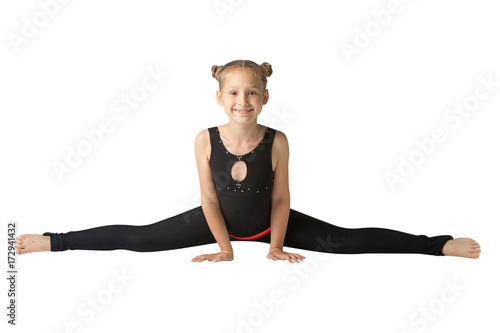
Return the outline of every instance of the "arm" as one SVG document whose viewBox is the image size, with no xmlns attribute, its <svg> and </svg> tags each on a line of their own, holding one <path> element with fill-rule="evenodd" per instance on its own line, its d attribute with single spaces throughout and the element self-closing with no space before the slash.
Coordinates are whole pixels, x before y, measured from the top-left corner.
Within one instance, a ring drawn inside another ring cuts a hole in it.
<svg viewBox="0 0 500 333">
<path fill-rule="evenodd" d="M 191 261 L 199 261 L 208 260 L 212 261 L 233 260 L 233 250 L 230 241 L 227 229 L 220 207 L 212 177 L 209 163 L 210 147 L 210 139 L 208 130 L 203 130 L 197 136 L 195 142 L 195 154 L 199 177 L 201 193 L 201 203 L 202 209 L 210 229 L 222 252 L 214 254 L 197 256 Z"/>
<path fill-rule="evenodd" d="M 290 262 L 302 260 L 306 258 L 300 255 L 288 253 L 283 251 L 283 247 L 290 210 L 290 199 L 288 175 L 289 148 L 287 139 L 284 133 L 277 131 L 273 143 L 273 160 L 277 161 L 276 163 L 272 196 L 271 225 L 271 229 L 270 252 L 267 257 L 274 260 L 287 260 Z"/>
</svg>

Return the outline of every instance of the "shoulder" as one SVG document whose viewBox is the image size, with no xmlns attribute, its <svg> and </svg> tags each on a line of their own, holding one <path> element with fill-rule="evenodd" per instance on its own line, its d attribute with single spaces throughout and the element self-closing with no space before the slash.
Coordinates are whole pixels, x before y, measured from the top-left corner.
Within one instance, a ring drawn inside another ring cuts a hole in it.
<svg viewBox="0 0 500 333">
<path fill-rule="evenodd" d="M 198 153 L 206 153 L 210 148 L 210 134 L 208 129 L 204 129 L 197 134 L 195 140 L 195 151 Z"/>
<path fill-rule="evenodd" d="M 201 130 L 196 136 L 195 141 L 196 144 L 204 144 L 209 143 L 210 139 L 210 134 L 208 129 L 203 129 L 205 130 Z"/>
<path fill-rule="evenodd" d="M 286 135 L 282 131 L 276 130 L 275 129 L 274 144 L 274 145 L 282 147 L 288 147 L 288 141 Z"/>
<path fill-rule="evenodd" d="M 276 130 L 275 129 L 275 133 L 273 145 L 273 150 L 277 151 L 279 153 L 283 153 L 288 154 L 289 149 L 288 142 L 286 135 L 282 131 Z"/>
</svg>

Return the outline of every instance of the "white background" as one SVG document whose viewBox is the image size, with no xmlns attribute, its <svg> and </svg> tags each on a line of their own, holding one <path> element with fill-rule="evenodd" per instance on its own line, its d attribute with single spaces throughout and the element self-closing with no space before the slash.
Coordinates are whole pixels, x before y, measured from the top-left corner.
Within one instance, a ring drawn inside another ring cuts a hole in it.
<svg viewBox="0 0 500 333">
<path fill-rule="evenodd" d="M 498 156 L 500 89 L 498 85 L 456 129 L 443 119 L 446 110 L 474 95 L 480 76 L 500 82 L 498 34 L 500 23 L 493 1 L 401 1 L 388 22 L 348 59 L 341 50 L 342 43 L 361 42 L 360 31 L 378 24 L 371 12 L 380 13 L 390 7 L 390 1 L 105 1 L 71 1 L 65 4 L 43 1 L 1 2 L 0 123 L 0 208 L 3 260 L 7 257 L 6 236 L 7 221 L 18 221 L 19 233 L 65 232 L 110 224 L 150 224 L 199 205 L 199 186 L 194 154 L 194 138 L 200 130 L 227 122 L 227 117 L 214 99 L 218 84 L 211 76 L 211 68 L 239 58 L 271 63 L 274 71 L 268 82 L 270 98 L 258 122 L 284 131 L 290 143 L 290 182 L 292 208 L 342 227 L 383 227 L 419 234 L 475 238 L 484 250 L 479 260 L 411 254 L 324 255 L 288 248 L 307 257 L 300 265 L 266 260 L 268 245 L 255 242 L 234 242 L 235 261 L 222 263 L 190 263 L 194 256 L 219 250 L 217 244 L 155 253 L 85 251 L 47 252 L 18 256 L 18 332 L 113 332 L 117 331 L 234 332 L 461 332 L 496 327 L 498 310 L 489 305 L 498 298 L 498 242 L 500 163 Z M 447 138 L 392 192 L 383 174 L 397 171 L 400 155 L 407 159 L 417 148 L 415 140 L 429 139 L 434 128 L 445 130 Z M 95 129 L 104 118 L 112 119 L 115 128 L 60 181 L 51 165 L 65 161 L 68 146 L 73 148 L 86 139 L 82 131 Z M 170 73 L 124 120 L 113 111 L 113 103 L 142 83 L 148 66 Z M 108 285 L 114 281 L 113 270 L 132 276 L 119 292 L 110 293 Z M 106 303 L 92 317 L 79 315 L 78 308 L 92 312 L 86 302 L 94 296 Z M 6 324 L 7 284 L 2 278 L 2 327 L 14 328 Z M 40 27 L 16 46 L 13 35 L 19 40 L 37 18 Z M 42 7 L 51 7 L 52 15 L 44 24 Z M 281 294 L 278 304 L 270 305 L 273 293 Z M 462 286 L 453 294 L 449 283 Z M 418 313 L 430 307 L 428 318 Z M 213 5 L 228 6 L 222 12 Z"/>
</svg>

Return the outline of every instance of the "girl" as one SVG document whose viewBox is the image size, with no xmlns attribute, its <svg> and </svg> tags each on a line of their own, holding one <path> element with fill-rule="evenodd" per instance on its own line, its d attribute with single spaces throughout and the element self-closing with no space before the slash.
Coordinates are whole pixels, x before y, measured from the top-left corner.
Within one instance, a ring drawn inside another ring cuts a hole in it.
<svg viewBox="0 0 500 333">
<path fill-rule="evenodd" d="M 271 65 L 265 62 L 260 65 L 248 60 L 235 60 L 223 66 L 212 66 L 212 75 L 220 84 L 215 97 L 229 118 L 229 123 L 206 129 L 198 134 L 195 141 L 195 152 L 201 191 L 201 206 L 152 224 L 139 226 L 125 225 L 111 225 L 64 233 L 25 234 L 17 237 L 15 247 L 18 254 L 42 251 L 87 250 L 105 250 L 124 249 L 141 252 L 169 250 L 213 243 L 218 243 L 221 252 L 200 255 L 192 259 L 193 262 L 212 261 L 233 261 L 231 241 L 250 240 L 268 243 L 270 247 L 267 258 L 274 260 L 286 260 L 291 263 L 297 263 L 306 258 L 302 255 L 284 251 L 283 246 L 314 251 L 345 254 L 366 253 L 417 253 L 440 256 L 457 256 L 469 258 L 478 258 L 481 251 L 478 243 L 470 238 L 454 238 L 448 235 L 430 237 L 381 228 L 346 229 L 325 222 L 291 209 L 288 178 L 288 163 L 289 151 L 287 139 L 284 133 L 257 123 L 257 119 L 269 97 L 266 78 L 272 74 Z"/>
</svg>

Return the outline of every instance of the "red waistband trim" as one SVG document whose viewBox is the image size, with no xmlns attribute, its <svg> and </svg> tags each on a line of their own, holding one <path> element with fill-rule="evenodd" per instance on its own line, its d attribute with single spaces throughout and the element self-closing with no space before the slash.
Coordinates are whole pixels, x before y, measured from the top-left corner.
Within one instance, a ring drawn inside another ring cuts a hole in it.
<svg viewBox="0 0 500 333">
<path fill-rule="evenodd" d="M 248 237 L 238 237 L 230 235 L 228 236 L 235 238 L 235 239 L 244 240 L 250 240 L 258 238 L 270 232 L 271 228 L 268 228 L 268 229 L 256 235 Z"/>
</svg>

